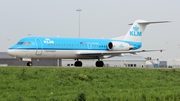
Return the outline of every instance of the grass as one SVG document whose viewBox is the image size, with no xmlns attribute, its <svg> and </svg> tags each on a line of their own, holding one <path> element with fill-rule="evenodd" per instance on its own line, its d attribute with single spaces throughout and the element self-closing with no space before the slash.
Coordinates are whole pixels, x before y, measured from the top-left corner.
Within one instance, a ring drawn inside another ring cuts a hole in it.
<svg viewBox="0 0 180 101">
<path fill-rule="evenodd" d="M 0 101 L 68 101 L 66 100 L 73 101 L 93 101 L 91 100 L 98 101 L 180 101 L 180 69 L 156 69 L 134 68 L 59 68 L 53 67 L 49 68 L 45 67 L 2 67 L 0 70 Z"/>
</svg>

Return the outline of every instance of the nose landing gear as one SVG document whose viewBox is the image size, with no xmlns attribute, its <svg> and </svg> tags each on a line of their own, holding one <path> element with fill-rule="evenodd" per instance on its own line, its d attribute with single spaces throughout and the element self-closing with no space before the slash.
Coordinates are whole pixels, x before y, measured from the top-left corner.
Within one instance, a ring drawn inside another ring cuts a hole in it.
<svg viewBox="0 0 180 101">
<path fill-rule="evenodd" d="M 27 64 L 27 66 L 32 66 L 33 65 L 31 61 L 28 61 Z"/>
</svg>

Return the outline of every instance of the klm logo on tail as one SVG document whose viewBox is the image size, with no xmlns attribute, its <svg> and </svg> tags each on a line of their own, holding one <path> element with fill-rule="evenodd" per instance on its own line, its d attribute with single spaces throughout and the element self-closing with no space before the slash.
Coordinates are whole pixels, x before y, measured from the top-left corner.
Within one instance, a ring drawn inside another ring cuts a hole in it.
<svg viewBox="0 0 180 101">
<path fill-rule="evenodd" d="M 139 27 L 135 26 L 134 28 L 133 26 L 133 31 L 130 31 L 130 36 L 142 36 L 142 32 L 137 30 L 139 30 Z"/>
</svg>

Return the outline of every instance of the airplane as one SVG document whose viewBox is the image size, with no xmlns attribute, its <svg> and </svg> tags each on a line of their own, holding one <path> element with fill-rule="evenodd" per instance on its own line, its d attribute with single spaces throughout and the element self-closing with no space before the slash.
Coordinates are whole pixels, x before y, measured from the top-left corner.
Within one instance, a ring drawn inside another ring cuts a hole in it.
<svg viewBox="0 0 180 101">
<path fill-rule="evenodd" d="M 73 66 L 80 67 L 84 64 L 79 60 L 82 59 L 97 59 L 96 64 L 95 62 L 96 67 L 103 67 L 104 65 L 103 59 L 110 58 L 116 56 L 121 56 L 124 54 L 134 54 L 142 52 L 147 52 L 158 51 L 162 52 L 162 50 L 139 50 L 142 46 L 141 38 L 142 38 L 146 25 L 150 24 L 161 23 L 166 23 L 171 21 L 153 21 L 137 20 L 133 23 L 129 24 L 131 26 L 129 30 L 125 36 L 118 37 L 106 39 L 102 38 L 70 38 L 50 37 L 44 37 L 46 36 L 41 37 L 31 36 L 20 39 L 17 43 L 9 48 L 8 47 L 7 53 L 15 58 L 19 58 L 23 61 L 27 61 L 27 66 L 33 66 L 32 59 L 48 58 L 65 59 L 74 59 L 76 60 Z"/>
</svg>

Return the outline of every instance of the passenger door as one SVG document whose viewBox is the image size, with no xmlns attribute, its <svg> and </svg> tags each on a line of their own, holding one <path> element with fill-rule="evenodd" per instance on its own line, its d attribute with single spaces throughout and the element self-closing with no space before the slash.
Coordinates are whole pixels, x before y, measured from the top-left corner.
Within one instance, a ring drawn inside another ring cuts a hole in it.
<svg viewBox="0 0 180 101">
<path fill-rule="evenodd" d="M 35 39 L 36 45 L 36 55 L 42 55 L 43 47 L 42 41 L 39 39 Z"/>
</svg>

